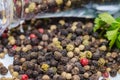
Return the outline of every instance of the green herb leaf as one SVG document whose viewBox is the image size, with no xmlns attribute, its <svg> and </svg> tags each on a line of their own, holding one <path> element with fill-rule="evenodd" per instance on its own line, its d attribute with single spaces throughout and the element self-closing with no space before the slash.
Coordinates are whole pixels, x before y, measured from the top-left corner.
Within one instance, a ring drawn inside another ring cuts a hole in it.
<svg viewBox="0 0 120 80">
<path fill-rule="evenodd" d="M 118 29 L 117 27 L 117 29 L 109 31 L 106 32 L 107 39 L 110 40 L 109 46 L 110 50 L 111 48 L 115 42 L 115 41 L 117 37 L 119 27 Z"/>
<path fill-rule="evenodd" d="M 116 21 L 119 22 L 120 22 L 120 17 L 116 18 Z"/>
<path fill-rule="evenodd" d="M 118 36 L 118 40 L 120 41 L 120 33 Z"/>
<path fill-rule="evenodd" d="M 106 13 L 99 14 L 99 18 L 103 21 L 110 25 L 115 22 L 117 21 L 110 15 L 111 14 L 104 12 Z"/>
<path fill-rule="evenodd" d="M 93 29 L 94 33 L 96 31 L 101 27 L 105 25 L 105 21 L 104 23 L 100 18 L 96 18 L 94 22 L 95 24 L 94 28 Z"/>
<path fill-rule="evenodd" d="M 116 45 L 120 50 L 120 42 L 117 37 L 116 41 Z"/>
<path fill-rule="evenodd" d="M 120 47 L 120 17 L 115 19 L 113 18 L 115 17 L 111 17 L 113 16 L 108 13 L 102 13 L 100 14 L 99 14 L 97 18 L 95 20 L 95 27 L 93 28 L 94 32 L 98 30 L 98 29 L 102 31 L 101 32 L 99 35 L 101 35 L 105 37 L 110 41 L 109 44 L 109 48 L 110 50 L 115 43 L 116 43 L 116 45 L 119 49 Z M 106 31 L 106 35 L 105 33 Z"/>
<path fill-rule="evenodd" d="M 119 25 L 118 23 L 112 23 L 111 26 L 106 30 L 112 30 L 116 29 Z"/>
</svg>

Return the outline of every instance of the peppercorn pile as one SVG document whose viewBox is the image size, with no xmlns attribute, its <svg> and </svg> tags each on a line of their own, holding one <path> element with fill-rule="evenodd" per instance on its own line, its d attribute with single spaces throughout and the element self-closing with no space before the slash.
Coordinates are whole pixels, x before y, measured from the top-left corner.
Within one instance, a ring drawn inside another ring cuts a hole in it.
<svg viewBox="0 0 120 80">
<path fill-rule="evenodd" d="M 20 0 L 14 0 L 15 8 L 17 8 L 13 10 L 15 10 L 15 15 L 16 13 L 18 17 L 21 17 L 21 12 L 22 12 L 24 17 L 25 17 L 25 19 L 32 17 L 34 17 L 36 15 L 48 13 L 52 13 L 65 11 L 67 10 L 76 9 L 82 7 L 84 6 L 82 5 L 88 4 L 90 2 L 98 3 L 101 2 L 105 2 L 102 0 L 90 0 L 92 1 L 86 0 L 22 0 L 24 1 Z M 108 0 L 110 1 L 112 0 Z M 23 10 L 23 12 L 21 11 Z"/>
<path fill-rule="evenodd" d="M 0 44 L 0 58 L 4 58 L 5 53 L 8 53 L 9 56 L 14 57 L 13 65 L 10 65 L 8 69 L 14 78 L 1 78 L 0 80 L 98 80 L 100 76 L 103 76 L 103 79 L 107 80 L 109 76 L 115 77 L 118 71 L 119 74 L 120 72 L 120 53 L 119 49 L 114 48 L 113 47 L 111 51 L 108 50 L 108 42 L 106 39 L 99 37 L 98 32 L 93 32 L 93 23 L 89 21 L 84 22 L 84 23 L 79 20 L 69 19 L 46 19 L 42 20 L 32 20 L 31 22 L 27 22 L 23 24 L 23 28 L 24 32 L 21 32 L 19 28 L 13 29 L 9 32 L 5 31 L 1 37 Z M 0 74 L 5 75 L 7 72 L 6 68 L 0 62 Z"/>
</svg>

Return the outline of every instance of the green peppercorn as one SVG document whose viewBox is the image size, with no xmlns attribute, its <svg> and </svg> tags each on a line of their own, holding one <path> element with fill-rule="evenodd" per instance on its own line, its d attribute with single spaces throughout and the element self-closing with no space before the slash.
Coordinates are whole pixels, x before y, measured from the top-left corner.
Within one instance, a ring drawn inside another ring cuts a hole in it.
<svg viewBox="0 0 120 80">
<path fill-rule="evenodd" d="M 68 39 L 71 39 L 72 35 L 72 33 L 69 33 L 67 36 Z"/>
<path fill-rule="evenodd" d="M 91 68 L 89 67 L 91 66 L 87 65 L 83 67 L 85 68 L 84 69 L 87 71 Z"/>
<path fill-rule="evenodd" d="M 0 67 L 4 66 L 3 65 L 2 61 L 1 63 L 0 61 Z"/>
<path fill-rule="evenodd" d="M 79 75 L 73 75 L 72 80 L 80 80 L 80 79 Z"/>
<path fill-rule="evenodd" d="M 50 80 L 50 77 L 47 75 L 43 75 L 42 80 Z"/>
<path fill-rule="evenodd" d="M 60 50 L 63 50 L 63 48 L 60 44 L 59 46 L 55 46 Z"/>
<path fill-rule="evenodd" d="M 58 5 L 59 5 L 63 4 L 63 0 L 55 0 L 57 4 Z"/>
<path fill-rule="evenodd" d="M 80 52 L 80 50 L 77 46 L 74 50 L 74 53 L 79 54 Z"/>
<path fill-rule="evenodd" d="M 70 7 L 72 3 L 71 4 L 71 0 L 68 0 L 66 4 L 67 7 Z"/>
<path fill-rule="evenodd" d="M 106 51 L 107 49 L 108 48 L 104 45 L 102 45 L 102 46 L 98 48 L 102 51 Z"/>
<path fill-rule="evenodd" d="M 71 28 L 73 32 L 76 30 L 77 26 L 73 25 Z"/>
<path fill-rule="evenodd" d="M 5 54 L 4 53 L 0 53 L 0 57 L 2 60 L 5 56 Z"/>
<path fill-rule="evenodd" d="M 89 35 L 84 35 L 86 36 L 83 36 L 84 41 L 85 40 L 89 40 L 90 39 Z"/>
<path fill-rule="evenodd" d="M 120 68 L 118 71 L 119 75 L 120 73 Z"/>
<path fill-rule="evenodd" d="M 66 79 L 68 80 L 72 79 L 72 75 L 70 73 L 66 73 Z"/>
<path fill-rule="evenodd" d="M 104 58 L 100 58 L 98 61 L 98 65 L 100 66 L 104 66 L 105 62 L 105 59 Z"/>
<path fill-rule="evenodd" d="M 86 46 L 89 45 L 89 41 L 87 40 L 83 40 L 82 44 Z"/>
<path fill-rule="evenodd" d="M 89 74 L 86 72 L 82 75 L 86 78 L 89 78 Z"/>
<path fill-rule="evenodd" d="M 87 58 L 92 58 L 92 52 L 90 51 L 86 51 L 83 53 L 85 53 Z"/>
<path fill-rule="evenodd" d="M 60 46 L 61 42 L 59 41 L 55 41 L 52 43 L 56 46 Z"/>
<path fill-rule="evenodd" d="M 42 64 L 41 69 L 42 67 L 43 71 L 47 71 L 49 67 L 49 65 L 47 64 Z"/>
<path fill-rule="evenodd" d="M 64 20 L 60 20 L 59 22 L 62 26 L 63 24 L 64 26 L 65 22 Z"/>
<path fill-rule="evenodd" d="M 71 72 L 73 72 L 71 73 L 75 75 L 79 74 L 79 68 L 78 67 L 74 67 Z"/>
<path fill-rule="evenodd" d="M 22 40 L 26 39 L 25 38 L 25 36 L 24 35 L 20 35 L 19 39 L 20 38 Z"/>
<path fill-rule="evenodd" d="M 29 12 L 33 12 L 35 10 L 36 4 L 33 2 L 29 4 L 28 9 L 29 7 Z"/>
<path fill-rule="evenodd" d="M 79 58 L 86 58 L 86 54 L 84 52 L 80 52 L 79 56 L 81 57 Z"/>
<path fill-rule="evenodd" d="M 80 46 L 79 44 L 79 49 L 82 50 L 86 49 L 85 48 L 85 46 L 81 44 Z"/>
<path fill-rule="evenodd" d="M 67 56 L 70 58 L 72 58 L 74 55 L 75 54 L 71 51 L 67 53 Z"/>
<path fill-rule="evenodd" d="M 52 39 L 52 41 L 53 43 L 57 41 L 58 41 L 58 37 L 57 39 L 56 37 Z"/>
<path fill-rule="evenodd" d="M 112 52 L 111 55 L 112 58 L 116 58 L 118 55 L 116 52 Z"/>
<path fill-rule="evenodd" d="M 56 30 L 57 26 L 55 25 L 51 25 L 50 28 L 51 31 Z"/>
<path fill-rule="evenodd" d="M 74 45 L 70 44 L 69 43 L 66 47 L 67 51 L 73 51 L 74 49 Z"/>
<path fill-rule="evenodd" d="M 13 72 L 12 75 L 14 78 L 17 78 L 19 74 L 18 72 Z"/>
<path fill-rule="evenodd" d="M 61 75 L 63 78 L 66 78 L 66 74 L 68 74 L 66 72 L 62 72 Z"/>
</svg>

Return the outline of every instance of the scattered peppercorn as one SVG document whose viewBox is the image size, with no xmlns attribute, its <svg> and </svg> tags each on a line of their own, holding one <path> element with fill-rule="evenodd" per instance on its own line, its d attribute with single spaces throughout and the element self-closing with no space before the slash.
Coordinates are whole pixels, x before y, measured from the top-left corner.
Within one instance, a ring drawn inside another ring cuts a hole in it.
<svg viewBox="0 0 120 80">
<path fill-rule="evenodd" d="M 7 52 L 9 56 L 14 56 L 13 66 L 12 64 L 9 68 L 10 72 L 16 80 L 67 80 L 98 80 L 98 78 L 102 76 L 106 78 L 108 78 L 109 74 L 108 75 L 109 72 L 112 77 L 116 76 L 117 72 L 120 72 L 119 67 L 120 57 L 119 50 L 117 49 L 112 48 L 111 51 L 108 51 L 107 46 L 108 41 L 100 37 L 98 37 L 98 33 L 94 33 L 90 30 L 93 28 L 93 23 L 89 22 L 88 22 L 84 24 L 80 21 L 74 21 L 63 19 L 59 20 L 55 19 L 53 23 L 51 20 L 53 19 L 48 19 L 42 20 L 34 20 L 30 22 L 31 25 L 28 27 L 31 29 L 23 28 L 28 31 L 26 33 L 26 31 L 22 33 L 17 28 L 17 30 L 7 34 L 7 37 L 4 37 L 5 41 L 3 43 L 2 41 L 3 39 L 0 40 L 1 44 L 0 45 L 0 58 L 4 58 L 4 57 Z M 43 4 L 37 4 L 34 2 L 28 3 L 25 7 L 26 14 L 29 14 L 35 11 L 39 7 L 40 11 L 42 9 L 47 9 L 47 7 L 46 2 L 49 6 L 53 5 L 58 7 L 61 5 L 66 5 L 66 7 L 69 7 L 73 5 L 71 0 L 60 2 L 58 2 L 62 0 L 57 0 L 50 4 L 52 0 L 48 0 L 48 1 L 44 0 L 44 7 Z M 4 75 L 7 74 L 7 70 L 1 62 L 0 64 L 0 74 Z M 27 27 L 28 23 L 25 22 L 23 26 Z M 3 80 L 9 80 L 9 78 L 3 78 Z M 59 5 L 55 5 L 55 4 L 59 4 Z"/>
</svg>

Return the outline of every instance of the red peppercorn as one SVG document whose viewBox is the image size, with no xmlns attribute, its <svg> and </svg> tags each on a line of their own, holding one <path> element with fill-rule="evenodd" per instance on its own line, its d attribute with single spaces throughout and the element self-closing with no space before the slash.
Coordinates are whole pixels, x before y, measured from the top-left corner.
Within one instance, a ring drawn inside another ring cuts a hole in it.
<svg viewBox="0 0 120 80">
<path fill-rule="evenodd" d="M 30 1 L 28 0 L 24 0 L 26 4 Z"/>
<path fill-rule="evenodd" d="M 16 3 L 17 0 L 12 0 Z"/>
<path fill-rule="evenodd" d="M 109 77 L 109 73 L 108 72 L 104 72 L 103 75 L 103 77 L 108 78 Z"/>
<path fill-rule="evenodd" d="M 82 58 L 81 60 L 80 58 L 80 63 L 84 66 L 88 65 L 88 61 L 89 62 L 87 58 Z"/>
<path fill-rule="evenodd" d="M 44 29 L 43 28 L 39 28 L 38 30 L 40 33 L 44 33 Z"/>
<path fill-rule="evenodd" d="M 30 34 L 30 39 L 34 38 L 38 38 L 37 37 L 35 34 Z"/>
<path fill-rule="evenodd" d="M 22 80 L 28 80 L 28 75 L 24 74 L 23 76 L 22 74 Z"/>
<path fill-rule="evenodd" d="M 2 36 L 2 38 L 7 38 L 8 36 L 8 34 L 7 33 L 3 33 Z"/>
<path fill-rule="evenodd" d="M 11 48 L 14 50 L 18 47 L 15 45 Z"/>
<path fill-rule="evenodd" d="M 8 29 L 7 28 L 4 32 L 4 33 L 8 33 Z"/>
</svg>

